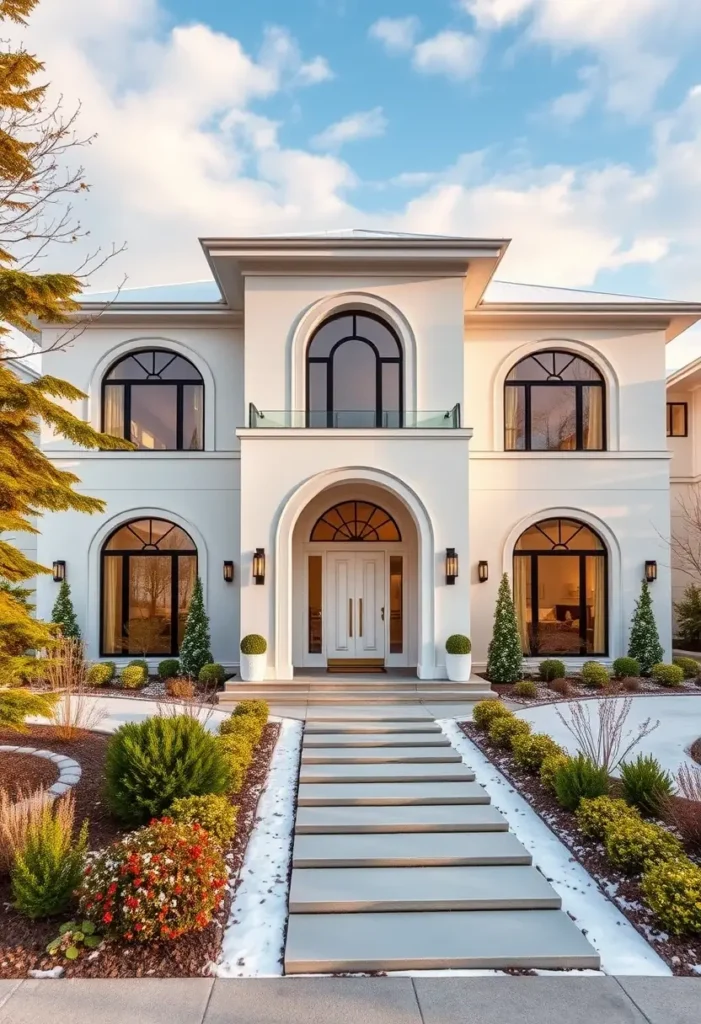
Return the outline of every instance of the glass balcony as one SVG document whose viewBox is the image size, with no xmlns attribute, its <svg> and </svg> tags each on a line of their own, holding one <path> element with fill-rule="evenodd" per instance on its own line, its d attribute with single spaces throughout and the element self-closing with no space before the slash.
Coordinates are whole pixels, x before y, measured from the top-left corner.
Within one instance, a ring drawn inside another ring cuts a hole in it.
<svg viewBox="0 0 701 1024">
<path fill-rule="evenodd" d="M 386 411 L 379 413 L 374 410 L 342 411 L 311 411 L 297 410 L 261 411 L 252 402 L 249 406 L 249 424 L 250 428 L 269 429 L 365 429 L 369 430 L 386 429 L 458 429 L 461 425 L 461 411 L 459 402 L 450 410 L 400 412 L 396 411 Z"/>
</svg>

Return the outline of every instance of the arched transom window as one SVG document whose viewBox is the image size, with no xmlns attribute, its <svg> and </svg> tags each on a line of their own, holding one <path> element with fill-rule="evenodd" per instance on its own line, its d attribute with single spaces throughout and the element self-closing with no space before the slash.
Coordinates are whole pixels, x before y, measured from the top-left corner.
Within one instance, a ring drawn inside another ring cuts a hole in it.
<svg viewBox="0 0 701 1024">
<path fill-rule="evenodd" d="M 329 509 L 318 519 L 311 532 L 310 540 L 332 542 L 401 542 L 401 535 L 398 527 L 392 516 L 382 508 L 372 503 L 360 501 L 347 501 L 338 504 Z"/>
<path fill-rule="evenodd" d="M 542 521 L 528 528 L 517 541 L 514 552 L 514 599 L 524 655 L 606 655 L 608 650 L 608 594 L 607 551 L 600 537 L 590 528 L 578 520 L 559 518 Z"/>
<path fill-rule="evenodd" d="M 381 319 L 368 313 L 344 312 L 328 318 L 314 333 L 307 351 L 307 425 L 311 427 L 337 427 L 356 428 L 399 427 L 403 426 L 403 364 L 401 344 L 395 332 Z"/>
<path fill-rule="evenodd" d="M 197 549 L 192 539 L 182 528 L 167 520 L 155 518 L 133 520 L 118 528 L 108 539 L 102 548 L 101 601 L 101 655 L 177 655 L 182 637 L 197 570 Z"/>
<path fill-rule="evenodd" d="M 504 403 L 505 450 L 601 450 L 605 448 L 605 383 L 598 370 L 586 360 L 569 352 L 553 350 L 534 353 L 516 364 L 506 379 Z"/>
<path fill-rule="evenodd" d="M 154 349 L 129 353 L 112 366 L 103 381 L 103 431 L 133 441 L 141 450 L 203 450 L 203 421 L 204 387 L 201 375 L 194 365 L 183 357 L 167 350 Z"/>
</svg>

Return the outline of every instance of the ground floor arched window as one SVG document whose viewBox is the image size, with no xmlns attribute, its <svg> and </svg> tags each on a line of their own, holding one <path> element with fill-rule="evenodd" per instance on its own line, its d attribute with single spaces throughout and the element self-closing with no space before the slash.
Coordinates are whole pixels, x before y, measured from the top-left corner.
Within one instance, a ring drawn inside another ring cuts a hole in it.
<svg viewBox="0 0 701 1024">
<path fill-rule="evenodd" d="M 573 519 L 555 518 L 539 522 L 528 528 L 517 541 L 514 552 L 514 598 L 523 651 L 526 656 L 605 656 L 608 652 L 608 579 L 606 546 L 596 532 L 583 523 Z"/>
<path fill-rule="evenodd" d="M 167 519 L 143 518 L 124 524 L 111 534 L 103 547 L 101 557 L 101 655 L 177 656 L 184 631 L 186 618 L 197 571 L 197 550 L 192 538 L 181 528 Z"/>
</svg>

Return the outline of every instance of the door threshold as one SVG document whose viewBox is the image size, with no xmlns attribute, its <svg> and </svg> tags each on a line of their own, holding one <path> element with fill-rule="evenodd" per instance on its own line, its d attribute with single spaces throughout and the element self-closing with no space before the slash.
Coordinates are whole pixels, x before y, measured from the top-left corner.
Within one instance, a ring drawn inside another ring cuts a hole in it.
<svg viewBox="0 0 701 1024">
<path fill-rule="evenodd" d="M 330 674 L 340 673 L 345 674 L 386 674 L 384 659 L 328 659 L 326 672 Z"/>
</svg>

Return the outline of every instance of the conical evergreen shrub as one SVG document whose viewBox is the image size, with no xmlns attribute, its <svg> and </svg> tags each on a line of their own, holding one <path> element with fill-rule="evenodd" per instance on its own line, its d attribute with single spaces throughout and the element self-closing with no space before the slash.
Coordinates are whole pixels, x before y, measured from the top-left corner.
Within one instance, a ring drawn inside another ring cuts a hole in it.
<svg viewBox="0 0 701 1024">
<path fill-rule="evenodd" d="M 643 578 L 641 592 L 632 619 L 628 652 L 628 656 L 635 659 L 639 662 L 642 675 L 648 676 L 653 666 L 663 661 L 664 651 L 660 641 L 653 610 L 651 596 L 648 583 Z"/>
<path fill-rule="evenodd" d="M 184 674 L 197 679 L 202 666 L 213 662 L 211 647 L 209 620 L 204 605 L 202 585 L 199 575 L 195 583 L 188 613 L 185 630 L 179 653 L 181 669 Z"/>
<path fill-rule="evenodd" d="M 51 621 L 60 627 L 62 636 L 67 639 L 81 640 L 81 634 L 74 608 L 72 604 L 70 586 L 67 581 L 63 580 L 60 587 L 59 592 L 53 607 Z"/>
<path fill-rule="evenodd" d="M 502 577 L 499 588 L 495 612 L 493 634 L 488 651 L 487 675 L 490 682 L 503 683 L 514 683 L 522 678 L 522 657 L 521 640 L 508 576 L 505 572 Z"/>
</svg>

